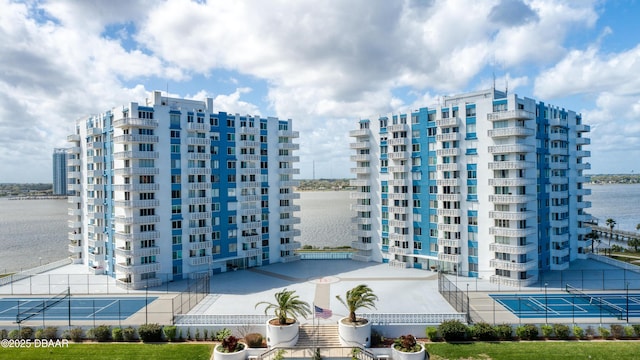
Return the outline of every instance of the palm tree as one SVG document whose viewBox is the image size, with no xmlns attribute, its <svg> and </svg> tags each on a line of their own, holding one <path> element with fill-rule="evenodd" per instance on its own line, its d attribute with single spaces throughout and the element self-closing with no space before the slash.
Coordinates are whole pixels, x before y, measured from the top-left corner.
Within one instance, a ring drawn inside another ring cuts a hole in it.
<svg viewBox="0 0 640 360">
<path fill-rule="evenodd" d="M 593 230 L 588 234 L 585 236 L 590 239 L 591 239 L 591 252 L 594 253 L 594 243 L 597 242 L 599 243 L 600 242 L 598 233 L 595 229 L 591 229 Z"/>
<path fill-rule="evenodd" d="M 300 300 L 298 295 L 295 295 L 295 290 L 287 290 L 286 288 L 281 291 L 276 293 L 275 296 L 276 302 L 272 303 L 265 301 L 258 302 L 255 306 L 256 308 L 260 305 L 267 305 L 265 309 L 265 314 L 267 314 L 269 310 L 273 309 L 276 319 L 277 317 L 279 325 L 286 325 L 288 319 L 292 319 L 294 323 L 296 320 L 296 316 L 301 316 L 305 317 L 311 314 L 310 305 L 306 302 Z"/>
<path fill-rule="evenodd" d="M 613 235 L 613 228 L 615 227 L 616 223 L 615 219 L 609 218 L 607 219 L 606 220 L 606 225 L 610 228 L 609 247 L 611 246 L 611 242 Z"/>
<path fill-rule="evenodd" d="M 636 253 L 637 251 L 638 253 L 638 247 L 640 247 L 640 239 L 636 238 L 633 238 L 628 240 L 628 245 L 633 247 Z"/>
<path fill-rule="evenodd" d="M 368 286 L 364 284 L 361 284 L 346 292 L 346 296 L 344 300 L 338 295 L 336 297 L 349 311 L 349 319 L 351 323 L 357 323 L 356 312 L 357 310 L 363 308 L 375 308 L 375 302 L 379 299 Z"/>
</svg>

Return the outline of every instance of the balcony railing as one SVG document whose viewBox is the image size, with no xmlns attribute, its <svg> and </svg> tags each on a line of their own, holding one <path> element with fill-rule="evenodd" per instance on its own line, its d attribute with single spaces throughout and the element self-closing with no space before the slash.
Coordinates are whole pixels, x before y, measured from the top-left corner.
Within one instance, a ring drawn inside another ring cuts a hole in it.
<svg viewBox="0 0 640 360">
<path fill-rule="evenodd" d="M 521 246 L 501 244 L 495 243 L 490 243 L 489 248 L 490 252 L 497 252 L 518 255 L 526 254 L 534 252 L 537 250 L 537 246 L 532 243 Z"/>
<path fill-rule="evenodd" d="M 158 127 L 158 121 L 153 119 L 128 118 L 121 118 L 123 119 L 118 119 L 113 122 L 113 126 L 118 128 L 133 127 L 150 128 L 154 128 Z"/>
<path fill-rule="evenodd" d="M 523 263 L 518 263 L 514 260 L 510 261 L 493 259 L 490 262 L 490 267 L 494 268 L 507 270 L 514 271 L 525 271 L 533 269 L 537 267 L 537 260 L 529 260 Z"/>
<path fill-rule="evenodd" d="M 527 128 L 519 126 L 514 126 L 512 127 L 508 127 L 488 130 L 488 137 L 508 137 L 512 136 L 525 137 L 532 136 L 536 133 L 534 129 Z"/>
<path fill-rule="evenodd" d="M 497 121 L 513 119 L 520 119 L 524 120 L 529 119 L 534 119 L 534 114 L 523 109 L 515 109 L 517 110 L 503 111 L 495 112 L 487 114 L 487 121 Z"/>
</svg>

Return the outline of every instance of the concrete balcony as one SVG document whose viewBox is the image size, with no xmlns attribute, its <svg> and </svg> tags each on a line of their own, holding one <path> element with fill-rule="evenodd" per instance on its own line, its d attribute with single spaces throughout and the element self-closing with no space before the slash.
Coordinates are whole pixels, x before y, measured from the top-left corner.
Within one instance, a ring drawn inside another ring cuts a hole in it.
<svg viewBox="0 0 640 360">
<path fill-rule="evenodd" d="M 195 235 L 208 234 L 212 232 L 212 227 L 210 226 L 203 226 L 205 227 L 189 228 L 186 232 L 190 235 Z"/>
<path fill-rule="evenodd" d="M 198 123 L 187 123 L 186 130 L 189 132 L 208 132 L 210 128 L 210 124 Z"/>
<path fill-rule="evenodd" d="M 190 205 L 197 205 L 208 204 L 212 201 L 210 197 L 199 197 L 195 198 L 188 198 L 187 203 Z"/>
<path fill-rule="evenodd" d="M 487 151 L 491 154 L 514 153 L 530 153 L 535 151 L 535 146 L 531 145 L 521 144 L 510 144 L 508 145 L 503 145 L 489 146 Z"/>
<path fill-rule="evenodd" d="M 350 143 L 350 149 L 369 149 L 371 145 L 372 144 L 368 141 L 362 141 L 364 142 L 360 142 Z"/>
<path fill-rule="evenodd" d="M 412 265 L 408 262 L 405 262 L 400 260 L 394 259 L 393 259 L 389 261 L 389 266 L 395 268 L 410 268 L 411 266 Z"/>
<path fill-rule="evenodd" d="M 278 143 L 278 149 L 295 150 L 299 150 L 299 144 L 295 143 Z"/>
<path fill-rule="evenodd" d="M 589 157 L 591 156 L 591 152 L 590 151 L 580 150 L 578 151 L 576 151 L 576 157 Z"/>
<path fill-rule="evenodd" d="M 121 184 L 119 185 L 113 185 L 113 190 L 116 191 L 155 191 L 160 190 L 160 184 Z"/>
<path fill-rule="evenodd" d="M 438 179 L 437 181 L 436 179 L 436 184 L 439 186 L 460 186 L 462 183 L 462 179 Z"/>
<path fill-rule="evenodd" d="M 243 126 L 238 129 L 238 133 L 240 134 L 255 135 L 259 135 L 260 131 L 260 129 L 255 127 L 249 127 Z"/>
<path fill-rule="evenodd" d="M 296 241 L 295 241 L 288 243 L 280 244 L 280 249 L 284 251 L 293 251 L 301 248 L 301 243 Z"/>
<path fill-rule="evenodd" d="M 278 130 L 278 136 L 280 137 L 299 138 L 299 131 L 285 130 Z"/>
<path fill-rule="evenodd" d="M 443 231 L 442 232 L 448 231 L 449 232 L 460 232 L 462 228 L 462 225 L 458 224 L 439 224 L 438 223 L 437 228 L 439 232 Z"/>
<path fill-rule="evenodd" d="M 460 164 L 461 163 L 447 163 L 443 164 L 437 164 L 436 169 L 438 171 L 459 171 L 461 167 Z"/>
<path fill-rule="evenodd" d="M 533 211 L 514 212 L 500 211 L 489 211 L 489 219 L 499 219 L 512 220 L 516 221 L 529 219 L 535 217 L 536 213 Z"/>
<path fill-rule="evenodd" d="M 353 180 L 349 180 L 349 185 L 352 186 L 356 187 L 371 186 L 371 180 L 367 179 L 366 180 L 356 179 L 351 179 Z M 369 194 L 370 197 L 370 193 L 362 193 L 365 194 Z M 361 193 L 363 192 L 358 192 Z"/>
<path fill-rule="evenodd" d="M 121 152 L 116 152 L 113 154 L 114 158 L 119 160 L 134 159 L 159 159 L 159 153 L 155 151 L 123 151 Z"/>
<path fill-rule="evenodd" d="M 525 271 L 537 268 L 537 261 L 533 260 L 530 260 L 524 263 L 516 263 L 515 260 L 511 261 L 492 259 L 490 262 L 490 267 L 497 269 L 501 269 L 513 271 Z"/>
<path fill-rule="evenodd" d="M 388 185 L 389 187 L 398 186 L 406 186 L 411 185 L 411 180 L 407 179 L 394 179 L 392 180 L 388 180 Z"/>
<path fill-rule="evenodd" d="M 520 137 L 527 137 L 535 135 L 535 130 L 533 129 L 522 127 L 516 126 L 511 127 L 501 128 L 488 130 L 488 136 L 493 138 L 508 137 L 513 137 L 511 136 Z"/>
<path fill-rule="evenodd" d="M 591 164 L 587 162 L 588 163 L 580 163 L 576 164 L 576 169 L 579 170 L 587 170 L 591 169 Z"/>
<path fill-rule="evenodd" d="M 353 241 L 351 242 L 351 246 L 354 250 L 355 249 L 363 251 L 368 251 L 373 250 L 374 246 L 373 244 L 369 243 L 365 243 L 358 241 Z"/>
<path fill-rule="evenodd" d="M 411 198 L 411 194 L 407 193 L 388 193 L 388 199 L 391 200 L 410 200 Z"/>
<path fill-rule="evenodd" d="M 152 272 L 159 272 L 161 268 L 160 263 L 155 263 L 139 265 L 128 265 L 125 263 L 116 263 L 115 268 L 116 272 L 120 273 L 131 274 L 140 274 Z"/>
<path fill-rule="evenodd" d="M 156 239 L 160 238 L 160 233 L 156 231 L 148 231 L 150 232 L 133 233 L 129 233 L 115 232 L 115 240 L 130 241 L 134 241 L 149 240 Z"/>
<path fill-rule="evenodd" d="M 119 207 L 137 208 L 148 207 L 155 207 L 159 206 L 160 202 L 159 200 L 120 200 L 114 201 L 114 206 Z"/>
<path fill-rule="evenodd" d="M 557 176 L 551 176 L 549 179 L 549 183 L 553 185 L 557 185 L 568 184 L 569 180 L 567 177 Z"/>
<path fill-rule="evenodd" d="M 370 174 L 371 172 L 371 168 L 369 167 L 354 167 L 356 168 L 351 168 L 350 171 L 353 174 Z"/>
<path fill-rule="evenodd" d="M 396 160 L 407 159 L 410 157 L 410 153 L 406 151 L 402 151 L 398 152 L 391 152 L 387 154 L 388 158 L 391 160 Z"/>
<path fill-rule="evenodd" d="M 523 109 L 519 109 L 515 110 L 503 111 L 488 113 L 487 116 L 487 121 L 493 121 L 512 120 L 510 119 L 519 120 L 526 120 L 534 118 L 534 113 L 527 111 Z"/>
<path fill-rule="evenodd" d="M 582 124 L 578 124 L 580 125 L 576 125 L 576 131 L 579 132 L 590 132 L 590 126 L 588 125 Z"/>
<path fill-rule="evenodd" d="M 280 206 L 280 213 L 289 212 L 289 213 L 296 212 L 300 211 L 300 205 L 292 205 L 288 206 Z"/>
<path fill-rule="evenodd" d="M 460 255 L 454 254 L 450 254 L 438 253 L 438 260 L 446 262 L 459 264 L 460 262 Z"/>
<path fill-rule="evenodd" d="M 349 131 L 349 137 L 364 137 L 372 135 L 370 129 L 355 129 L 357 130 L 353 130 Z"/>
<path fill-rule="evenodd" d="M 284 263 L 287 263 L 301 260 L 301 255 L 297 255 L 293 254 L 292 255 L 284 256 L 281 257 L 281 261 Z"/>
<path fill-rule="evenodd" d="M 246 250 L 245 249 L 244 254 L 247 257 L 261 257 L 263 252 L 261 248 L 256 248 L 252 249 Z"/>
<path fill-rule="evenodd" d="M 445 118 L 436 120 L 436 126 L 439 127 L 452 127 L 460 125 L 460 118 L 458 117 L 451 117 L 449 118 Z"/>
<path fill-rule="evenodd" d="M 281 225 L 292 225 L 299 224 L 301 223 L 301 219 L 298 217 L 291 217 L 287 219 L 279 219 L 278 223 Z M 258 226 L 257 228 L 259 228 Z"/>
<path fill-rule="evenodd" d="M 390 219 L 388 223 L 389 225 L 389 227 L 408 227 L 408 223 L 409 224 L 408 220 L 396 220 Z"/>
<path fill-rule="evenodd" d="M 386 129 L 390 133 L 404 131 L 409 131 L 410 129 L 408 124 L 391 124 L 393 125 L 388 125 Z"/>
<path fill-rule="evenodd" d="M 82 246 L 75 244 L 72 243 L 68 245 L 68 250 L 69 252 L 74 254 L 77 253 L 81 253 L 83 250 L 83 246 Z"/>
<path fill-rule="evenodd" d="M 356 237 L 371 237 L 373 233 L 372 230 L 360 230 L 354 229 L 356 230 L 351 230 L 351 235 L 355 236 Z"/>
<path fill-rule="evenodd" d="M 532 169 L 536 164 L 532 161 L 493 161 L 489 163 L 489 170 L 507 170 L 528 169 Z"/>
<path fill-rule="evenodd" d="M 390 206 L 388 209 L 390 214 L 408 214 L 410 211 L 411 210 L 407 207 L 400 207 Z"/>
<path fill-rule="evenodd" d="M 83 210 L 81 209 L 73 208 L 69 208 L 68 211 L 68 215 L 73 216 L 81 216 L 83 214 Z"/>
<path fill-rule="evenodd" d="M 410 170 L 410 169 L 409 165 L 395 165 L 391 166 L 388 166 L 387 168 L 388 172 L 393 173 L 400 173 L 409 172 Z"/>
<path fill-rule="evenodd" d="M 354 224 L 362 224 L 364 225 L 373 224 L 373 220 L 371 218 L 353 217 L 351 219 L 351 223 Z"/>
<path fill-rule="evenodd" d="M 288 231 L 281 231 L 280 234 L 282 237 L 286 237 L 293 238 L 298 237 L 302 234 L 301 233 L 300 229 L 292 229 Z"/>
<path fill-rule="evenodd" d="M 534 284 L 538 282 L 538 275 L 532 275 L 526 278 L 521 280 L 517 279 L 495 275 L 490 275 L 490 283 L 495 284 L 499 284 L 517 288 L 527 287 Z"/>
<path fill-rule="evenodd" d="M 350 157 L 350 161 L 354 162 L 363 161 L 371 161 L 371 157 L 372 158 L 370 154 L 359 154 L 355 155 L 351 155 Z"/>
<path fill-rule="evenodd" d="M 152 223 L 156 223 L 160 222 L 160 216 L 142 216 L 137 215 L 133 216 L 115 216 L 115 223 L 120 225 L 135 224 Z"/>
<path fill-rule="evenodd" d="M 521 186 L 532 185 L 536 184 L 536 179 L 530 178 L 494 178 L 488 180 L 488 186 Z"/>
<path fill-rule="evenodd" d="M 68 239 L 71 241 L 78 241 L 82 240 L 82 234 L 77 232 L 75 232 L 71 231 L 73 232 L 68 232 Z"/>
<path fill-rule="evenodd" d="M 459 148 L 448 148 L 446 149 L 437 149 L 436 151 L 436 155 L 439 156 L 459 156 L 461 153 L 461 149 Z"/>
<path fill-rule="evenodd" d="M 297 187 L 300 185 L 300 181 L 298 180 L 290 180 L 288 181 L 280 181 L 280 186 L 281 188 L 288 187 Z"/>
<path fill-rule="evenodd" d="M 437 211 L 437 215 L 440 216 L 459 216 L 463 213 L 461 209 L 438 209 Z"/>
<path fill-rule="evenodd" d="M 391 254 L 405 255 L 409 255 L 413 253 L 412 249 L 408 248 L 404 248 L 393 246 L 389 246 L 388 251 Z"/>
<path fill-rule="evenodd" d="M 436 135 L 436 141 L 440 142 L 451 141 L 458 141 L 462 138 L 459 132 L 455 132 L 457 133 L 448 133 Z"/>
<path fill-rule="evenodd" d="M 523 229 L 504 228 L 494 227 L 489 227 L 489 234 L 497 236 L 516 237 L 525 237 L 536 233 L 536 229 L 532 227 Z"/>
<path fill-rule="evenodd" d="M 252 182 L 246 181 L 248 182 L 244 182 L 240 181 L 242 182 L 237 183 L 237 187 L 242 189 L 255 188 L 259 188 L 261 187 L 261 183 L 259 182 Z"/>
<path fill-rule="evenodd" d="M 82 221 L 76 220 L 69 220 L 68 223 L 68 227 L 71 228 L 81 228 L 82 226 Z"/>
<path fill-rule="evenodd" d="M 134 143 L 156 143 L 159 141 L 159 137 L 154 135 L 127 134 L 121 135 L 113 137 L 113 142 L 117 144 Z M 95 142 L 94 145 L 95 148 Z"/>
<path fill-rule="evenodd" d="M 209 255 L 205 255 L 207 256 L 192 257 L 188 258 L 188 261 L 189 265 L 193 266 L 197 266 L 209 264 L 212 262 L 211 256 Z"/>
<path fill-rule="evenodd" d="M 490 243 L 489 248 L 490 252 L 496 252 L 517 255 L 532 253 L 537 251 L 537 246 L 533 243 L 522 246 L 510 245 L 494 243 Z"/>
<path fill-rule="evenodd" d="M 535 200 L 535 195 L 489 195 L 489 201 L 495 203 L 514 204 L 518 204 L 530 202 Z"/>
<path fill-rule="evenodd" d="M 67 141 L 70 142 L 80 142 L 81 140 L 81 138 L 79 134 L 72 134 L 67 136 Z"/>
<path fill-rule="evenodd" d="M 461 240 L 459 239 L 450 239 L 438 238 L 437 243 L 439 247 L 451 247 L 456 248 L 461 247 Z"/>
<path fill-rule="evenodd" d="M 131 257 L 154 256 L 160 255 L 160 247 L 156 247 L 140 248 L 129 249 L 118 247 L 115 251 L 116 256 Z"/>
<path fill-rule="evenodd" d="M 351 206 L 350 204 L 350 209 L 353 211 L 364 212 L 373 210 L 372 209 L 372 205 L 362 205 L 352 204 Z"/>
<path fill-rule="evenodd" d="M 592 207 L 592 203 L 589 201 L 582 201 L 577 203 L 577 208 L 590 208 Z"/>
<path fill-rule="evenodd" d="M 113 126 L 119 128 L 135 127 L 140 128 L 158 128 L 158 121 L 153 119 L 128 118 L 121 118 L 123 119 L 118 119 L 113 122 Z"/>
<path fill-rule="evenodd" d="M 196 242 L 192 242 L 188 243 L 188 249 L 191 250 L 196 250 L 207 249 L 212 247 L 212 241 L 210 240 L 206 241 Z"/>
<path fill-rule="evenodd" d="M 437 193 L 436 198 L 438 201 L 461 201 L 462 199 L 462 195 L 460 194 L 438 194 Z"/>
<path fill-rule="evenodd" d="M 409 139 L 410 138 L 404 137 L 400 138 L 394 138 L 388 139 L 388 141 L 387 142 L 389 146 L 404 145 L 408 145 L 410 144 Z"/>
<path fill-rule="evenodd" d="M 194 145 L 207 146 L 211 144 L 211 140 L 208 138 L 199 138 L 191 136 L 188 136 L 186 140 L 187 145 Z"/>
<path fill-rule="evenodd" d="M 408 242 L 410 239 L 410 235 L 408 234 L 404 234 L 391 233 L 389 234 L 389 238 L 391 241 Z"/>
</svg>

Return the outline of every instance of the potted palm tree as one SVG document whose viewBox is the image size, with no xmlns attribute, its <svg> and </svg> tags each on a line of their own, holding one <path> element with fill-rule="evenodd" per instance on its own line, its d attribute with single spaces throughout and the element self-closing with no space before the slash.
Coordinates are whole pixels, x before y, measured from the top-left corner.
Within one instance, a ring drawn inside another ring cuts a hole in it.
<svg viewBox="0 0 640 360">
<path fill-rule="evenodd" d="M 414 336 L 409 334 L 410 335 L 403 335 L 396 339 L 392 347 L 393 359 L 396 360 L 424 360 L 426 352 L 424 348 L 424 345 L 417 342 Z"/>
<path fill-rule="evenodd" d="M 220 345 L 215 346 L 214 351 L 214 360 L 244 360 L 246 357 L 246 350 L 247 346 L 239 341 L 239 339 L 233 336 L 226 336 L 222 341 Z"/>
<path fill-rule="evenodd" d="M 311 314 L 311 312 L 309 304 L 299 299 L 294 290 L 287 290 L 286 288 L 275 294 L 275 303 L 263 301 L 257 303 L 255 307 L 262 305 L 266 305 L 264 314 L 268 314 L 271 309 L 275 317 L 267 321 L 267 344 L 270 348 L 276 346 L 289 347 L 294 345 L 298 342 L 299 323 L 297 320 L 297 316 L 305 317 Z"/>
<path fill-rule="evenodd" d="M 366 318 L 359 318 L 355 315 L 357 310 L 365 308 L 375 308 L 375 302 L 379 299 L 368 286 L 364 284 L 360 284 L 352 289 L 347 291 L 344 299 L 339 296 L 335 297 L 348 309 L 349 313 L 348 317 L 343 318 L 339 320 L 338 326 L 340 341 L 343 346 L 362 346 L 369 347 L 371 343 L 371 323 Z"/>
</svg>

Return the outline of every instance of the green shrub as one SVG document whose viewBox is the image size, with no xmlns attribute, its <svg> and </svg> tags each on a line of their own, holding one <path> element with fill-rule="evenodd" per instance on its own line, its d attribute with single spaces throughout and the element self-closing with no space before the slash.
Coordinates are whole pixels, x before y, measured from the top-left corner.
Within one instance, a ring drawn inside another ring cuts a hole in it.
<svg viewBox="0 0 640 360">
<path fill-rule="evenodd" d="M 542 334 L 544 338 L 549 338 L 553 336 L 553 326 L 546 324 L 545 324 L 541 326 L 541 328 Z"/>
<path fill-rule="evenodd" d="M 190 328 L 187 329 L 186 338 L 187 340 L 191 340 L 191 337 Z M 220 341 L 223 339 L 217 339 Z"/>
<path fill-rule="evenodd" d="M 619 339 L 623 337 L 624 337 L 624 326 L 619 324 L 611 324 L 610 327 L 611 334 L 615 339 Z"/>
<path fill-rule="evenodd" d="M 384 341 L 384 336 L 382 336 L 379 332 L 374 329 L 372 329 L 371 334 L 371 343 L 372 347 L 377 347 L 383 343 Z"/>
<path fill-rule="evenodd" d="M 610 332 L 607 328 L 600 326 L 602 327 L 598 327 L 598 330 L 599 334 L 601 337 L 606 339 L 607 338 L 610 336 Z"/>
<path fill-rule="evenodd" d="M 245 340 L 249 348 L 259 348 L 263 346 L 263 340 L 264 340 L 262 335 L 258 333 L 250 333 L 245 335 Z"/>
<path fill-rule="evenodd" d="M 23 339 L 32 339 L 34 335 L 34 331 L 33 328 L 29 327 L 22 327 L 20 330 L 20 338 Z"/>
<path fill-rule="evenodd" d="M 427 327 L 426 330 L 426 335 L 429 340 L 433 342 L 437 341 L 439 340 L 438 329 L 435 327 Z"/>
<path fill-rule="evenodd" d="M 394 341 L 394 348 L 399 351 L 413 353 L 418 352 L 422 350 L 422 346 L 418 343 L 413 335 L 407 334 L 409 335 L 402 335 Z"/>
<path fill-rule="evenodd" d="M 144 342 L 158 342 L 162 341 L 162 326 L 156 323 L 151 324 L 145 324 L 138 327 L 138 332 L 140 339 Z"/>
<path fill-rule="evenodd" d="M 496 325 L 495 328 L 496 330 L 496 334 L 500 340 L 511 340 L 513 335 L 513 329 L 511 325 L 509 324 L 502 324 L 500 325 Z"/>
<path fill-rule="evenodd" d="M 0 339 L 8 339 L 8 331 L 5 329 L 1 329 L 0 332 Z"/>
<path fill-rule="evenodd" d="M 216 340 L 221 341 L 228 337 L 232 334 L 231 330 L 227 328 L 224 328 L 216 332 L 215 336 Z M 189 336 L 189 331 L 188 329 L 187 336 L 188 338 Z"/>
<path fill-rule="evenodd" d="M 77 342 L 81 342 L 83 338 L 83 329 L 79 327 L 75 327 L 77 328 L 74 328 L 69 331 L 69 336 L 72 341 Z"/>
<path fill-rule="evenodd" d="M 43 332 L 44 339 L 51 340 L 58 339 L 57 332 L 58 334 L 58 329 L 57 327 L 49 326 L 44 329 Z"/>
<path fill-rule="evenodd" d="M 624 333 L 625 337 L 629 338 L 634 337 L 634 330 L 632 326 L 625 326 L 624 329 Z"/>
<path fill-rule="evenodd" d="M 208 339 L 208 329 L 205 328 L 203 331 L 203 338 L 206 342 Z"/>
<path fill-rule="evenodd" d="M 226 353 L 231 353 L 242 350 L 244 347 L 244 345 L 238 342 L 239 339 L 233 336 L 228 336 L 227 338 L 223 339 L 221 345 L 220 344 L 217 348 L 219 352 L 220 351 Z"/>
<path fill-rule="evenodd" d="M 93 329 L 93 338 L 98 342 L 107 342 L 111 340 L 111 330 L 110 326 L 104 325 L 100 325 Z"/>
<path fill-rule="evenodd" d="M 493 341 L 497 339 L 497 334 L 495 329 L 491 324 L 480 322 L 473 325 L 470 330 L 471 330 L 472 336 L 481 341 Z"/>
<path fill-rule="evenodd" d="M 112 329 L 112 339 L 117 342 L 120 342 L 124 340 L 123 331 L 121 328 L 117 327 Z"/>
<path fill-rule="evenodd" d="M 39 339 L 40 340 L 44 338 L 43 333 L 43 329 L 36 329 L 34 337 L 35 339 Z"/>
<path fill-rule="evenodd" d="M 574 327 L 573 325 L 573 333 L 576 338 L 581 339 L 584 337 L 584 330 L 579 326 L 575 325 Z"/>
<path fill-rule="evenodd" d="M 169 341 L 173 341 L 176 339 L 177 327 L 175 326 L 165 326 L 163 329 L 164 334 L 166 339 Z"/>
<path fill-rule="evenodd" d="M 533 324 L 524 324 L 526 325 L 518 326 L 516 329 L 516 334 L 520 339 L 527 340 L 534 340 L 538 338 L 538 336 L 539 332 L 537 326 Z"/>
<path fill-rule="evenodd" d="M 200 332 L 198 328 L 196 328 L 195 336 L 195 340 L 198 341 L 200 340 Z"/>
<path fill-rule="evenodd" d="M 17 329 L 13 329 L 15 330 L 11 330 L 8 334 L 8 338 L 13 340 L 18 339 L 19 339 L 20 333 Z"/>
<path fill-rule="evenodd" d="M 463 341 L 467 339 L 468 333 L 468 326 L 458 320 L 448 320 L 443 322 L 442 322 L 438 328 L 438 331 L 444 339 L 444 340 L 448 342 L 453 341 Z"/>
<path fill-rule="evenodd" d="M 640 336 L 640 324 L 635 324 L 633 326 L 632 324 L 633 331 L 634 329 L 635 336 Z"/>
<path fill-rule="evenodd" d="M 123 337 L 125 341 L 132 341 L 136 340 L 136 329 L 130 326 L 128 327 L 123 329 Z"/>
<path fill-rule="evenodd" d="M 586 334 L 587 338 L 590 338 L 596 335 L 596 333 L 595 329 L 591 326 L 589 325 L 585 331 L 585 336 Z"/>
<path fill-rule="evenodd" d="M 569 326 L 568 326 L 564 324 L 553 324 L 553 331 L 558 339 L 560 339 L 564 340 L 568 339 L 570 335 L 570 331 Z"/>
</svg>

